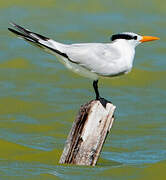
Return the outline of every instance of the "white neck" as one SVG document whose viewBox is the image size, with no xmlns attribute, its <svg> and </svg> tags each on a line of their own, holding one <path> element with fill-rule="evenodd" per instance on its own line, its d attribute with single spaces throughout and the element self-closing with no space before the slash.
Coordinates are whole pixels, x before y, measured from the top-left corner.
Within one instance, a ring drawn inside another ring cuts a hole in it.
<svg viewBox="0 0 166 180">
<path fill-rule="evenodd" d="M 133 63 L 135 52 L 135 47 L 130 44 L 130 43 L 123 39 L 119 39 L 114 42 L 113 43 L 114 47 L 116 47 L 119 52 L 121 57 L 119 59 L 119 68 L 121 68 L 121 71 L 126 71 L 126 73 L 130 71 L 132 69 Z"/>
<path fill-rule="evenodd" d="M 116 46 L 123 57 L 124 58 L 128 61 L 133 61 L 135 53 L 135 46 L 134 46 L 127 41 L 123 39 L 119 39 L 115 41 L 114 44 Z"/>
</svg>

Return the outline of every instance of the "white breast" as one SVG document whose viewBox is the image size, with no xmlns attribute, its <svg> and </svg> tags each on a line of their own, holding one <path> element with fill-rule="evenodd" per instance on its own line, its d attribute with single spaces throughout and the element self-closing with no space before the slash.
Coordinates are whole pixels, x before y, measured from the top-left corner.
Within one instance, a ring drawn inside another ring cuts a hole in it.
<svg viewBox="0 0 166 180">
<path fill-rule="evenodd" d="M 69 59 L 61 57 L 60 58 L 62 63 L 69 69 L 79 74 L 94 80 L 98 79 L 98 76 L 115 76 L 129 72 L 131 70 L 134 56 L 134 51 L 131 47 L 126 44 L 126 40 L 125 42 L 123 39 L 121 43 L 120 41 L 108 44 L 100 43 L 78 44 L 68 45 L 64 47 L 63 52 L 66 53 L 69 58 Z M 71 61 L 68 60 L 70 59 Z"/>
</svg>

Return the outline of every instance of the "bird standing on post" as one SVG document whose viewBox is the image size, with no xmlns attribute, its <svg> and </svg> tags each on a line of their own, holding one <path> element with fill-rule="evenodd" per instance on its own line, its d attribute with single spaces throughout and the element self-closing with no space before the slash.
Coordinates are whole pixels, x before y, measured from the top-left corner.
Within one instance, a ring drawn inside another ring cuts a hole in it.
<svg viewBox="0 0 166 180">
<path fill-rule="evenodd" d="M 149 41 L 158 40 L 158 37 L 146 36 L 141 36 L 137 34 L 130 32 L 125 32 L 113 35 L 112 35 L 111 39 L 112 43 L 93 43 L 67 44 L 63 44 L 41 35 L 30 31 L 14 23 L 10 24 L 15 27 L 18 31 L 14 30 L 15 29 L 7 28 L 13 33 L 29 42 L 42 48 L 46 51 L 53 54 L 57 56 L 60 61 L 69 69 L 79 74 L 89 78 L 93 80 L 93 86 L 96 96 L 96 100 L 99 100 L 104 107 L 106 106 L 107 100 L 101 97 L 99 93 L 98 86 L 98 80 L 100 76 L 109 77 L 119 76 L 120 75 L 125 74 L 131 71 L 133 64 L 134 57 L 135 53 L 135 48 L 138 44 Z"/>
</svg>

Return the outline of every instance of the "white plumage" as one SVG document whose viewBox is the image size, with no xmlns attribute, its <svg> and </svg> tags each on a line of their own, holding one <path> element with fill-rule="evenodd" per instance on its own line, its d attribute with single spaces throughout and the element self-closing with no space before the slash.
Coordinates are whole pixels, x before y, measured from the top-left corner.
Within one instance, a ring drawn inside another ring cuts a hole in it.
<svg viewBox="0 0 166 180">
<path fill-rule="evenodd" d="M 132 68 L 135 52 L 135 47 L 142 42 L 156 40 L 160 38 L 149 36 L 141 36 L 131 32 L 125 32 L 113 35 L 111 38 L 112 42 L 108 43 L 92 43 L 72 44 L 66 45 L 68 44 L 63 44 L 41 35 L 30 31 L 14 23 L 10 23 L 19 31 L 13 30 L 15 29 L 8 28 L 9 30 L 25 40 L 44 49 L 44 50 L 57 56 L 60 61 L 69 69 L 79 74 L 89 78 L 93 80 L 93 85 L 96 95 L 96 99 L 100 100 L 103 105 L 106 105 L 105 99 L 101 98 L 99 94 L 97 85 L 99 77 L 102 76 L 111 77 L 121 75 L 130 72 Z"/>
</svg>

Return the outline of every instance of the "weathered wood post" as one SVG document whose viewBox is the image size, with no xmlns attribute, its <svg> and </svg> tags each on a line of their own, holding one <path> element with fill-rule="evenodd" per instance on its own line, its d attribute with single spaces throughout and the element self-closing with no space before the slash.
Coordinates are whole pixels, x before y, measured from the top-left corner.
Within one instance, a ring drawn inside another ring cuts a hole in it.
<svg viewBox="0 0 166 180">
<path fill-rule="evenodd" d="M 100 102 L 96 100 L 93 100 L 88 103 L 82 106 L 81 107 L 77 116 L 73 124 L 69 134 L 62 154 L 59 163 L 63 163 L 80 165 L 90 165 L 95 166 L 99 157 L 101 150 L 107 135 L 111 128 L 114 120 L 114 112 L 116 107 L 112 104 L 111 103 L 107 103 L 106 108 L 103 107 Z"/>
</svg>

